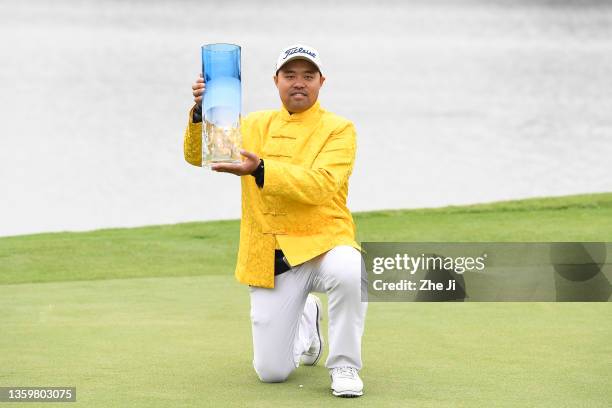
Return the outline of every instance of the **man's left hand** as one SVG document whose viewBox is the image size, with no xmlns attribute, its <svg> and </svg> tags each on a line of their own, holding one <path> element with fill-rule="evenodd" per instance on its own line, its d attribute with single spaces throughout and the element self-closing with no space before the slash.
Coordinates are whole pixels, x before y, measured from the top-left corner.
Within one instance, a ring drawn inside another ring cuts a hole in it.
<svg viewBox="0 0 612 408">
<path fill-rule="evenodd" d="M 244 161 L 240 163 L 216 163 L 211 165 L 211 169 L 214 171 L 221 172 L 231 173 L 239 176 L 248 175 L 255 171 L 259 164 L 260 158 L 256 154 L 249 152 L 245 150 L 241 150 L 240 154 L 245 157 Z"/>
</svg>

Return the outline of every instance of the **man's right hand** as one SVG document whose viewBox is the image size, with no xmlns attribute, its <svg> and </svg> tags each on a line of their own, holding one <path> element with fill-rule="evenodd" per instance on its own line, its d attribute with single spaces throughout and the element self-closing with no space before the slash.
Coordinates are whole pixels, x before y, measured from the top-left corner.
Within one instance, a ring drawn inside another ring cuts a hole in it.
<svg viewBox="0 0 612 408">
<path fill-rule="evenodd" d="M 201 73 L 198 79 L 193 83 L 192 87 L 192 91 L 194 98 L 194 100 L 196 104 L 201 106 L 202 101 L 204 92 L 205 90 L 205 85 L 204 80 L 202 76 L 202 74 Z"/>
</svg>

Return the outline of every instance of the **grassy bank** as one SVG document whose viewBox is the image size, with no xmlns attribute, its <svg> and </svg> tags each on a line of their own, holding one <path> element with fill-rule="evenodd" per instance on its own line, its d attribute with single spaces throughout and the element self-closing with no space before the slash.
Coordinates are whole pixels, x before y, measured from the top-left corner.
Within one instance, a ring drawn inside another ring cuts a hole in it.
<svg viewBox="0 0 612 408">
<path fill-rule="evenodd" d="M 236 220 L 192 223 L 124 229 L 108 229 L 89 232 L 69 233 L 54 233 L 0 238 L 0 284 L 144 277 L 214 275 L 232 275 L 238 246 L 239 222 Z M 612 241 L 612 193 L 551 198 L 534 199 L 487 204 L 430 209 L 383 211 L 355 213 L 358 241 L 440 242 L 499 241 L 514 242 L 529 241 Z"/>
</svg>

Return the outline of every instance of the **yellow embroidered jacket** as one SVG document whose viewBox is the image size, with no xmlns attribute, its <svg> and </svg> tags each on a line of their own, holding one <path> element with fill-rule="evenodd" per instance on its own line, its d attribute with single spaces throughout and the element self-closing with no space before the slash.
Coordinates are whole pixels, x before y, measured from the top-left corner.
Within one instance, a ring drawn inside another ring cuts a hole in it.
<svg viewBox="0 0 612 408">
<path fill-rule="evenodd" d="M 270 288 L 274 288 L 274 249 L 281 248 L 291 266 L 296 266 L 339 245 L 349 245 L 361 250 L 355 239 L 355 226 L 350 212 L 346 205 L 349 177 L 352 172 L 356 148 L 356 136 L 354 126 L 349 120 L 322 109 L 318 101 L 305 112 L 290 114 L 286 109 L 252 112 L 242 119 L 241 128 L 244 149 L 254 153 L 264 160 L 264 185 L 262 189 L 256 185 L 255 178 L 249 175 L 241 177 L 242 216 L 240 226 L 240 240 L 235 275 L 238 281 L 249 285 Z M 186 161 L 196 166 L 202 166 L 202 123 L 193 123 L 191 111 L 184 137 L 184 153 Z"/>
</svg>

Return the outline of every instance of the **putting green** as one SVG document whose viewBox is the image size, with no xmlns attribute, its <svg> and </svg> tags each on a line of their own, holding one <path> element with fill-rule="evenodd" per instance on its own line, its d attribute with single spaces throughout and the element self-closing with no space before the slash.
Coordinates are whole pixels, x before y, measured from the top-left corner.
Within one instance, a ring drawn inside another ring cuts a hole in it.
<svg viewBox="0 0 612 408">
<path fill-rule="evenodd" d="M 77 386 L 77 401 L 67 406 L 99 407 L 284 406 L 297 403 L 303 406 L 341 405 L 349 402 L 330 396 L 328 372 L 321 366 L 298 368 L 285 384 L 260 384 L 252 368 L 248 291 L 228 276 L 198 276 L 0 285 L 0 309 L 3 313 L 0 342 L 3 357 L 0 378 L 1 386 Z M 355 406 L 472 407 L 476 406 L 607 407 L 612 395 L 609 383 L 612 373 L 610 365 L 612 326 L 612 307 L 607 303 L 370 303 L 363 348 L 365 396 L 350 403 Z M 2 402 L 1 406 L 25 406 Z"/>
<path fill-rule="evenodd" d="M 328 372 L 321 366 L 298 368 L 285 384 L 260 384 L 251 366 L 252 355 L 248 290 L 231 276 L 234 268 L 239 224 L 235 220 L 72 233 L 56 233 L 0 238 L 0 386 L 77 386 L 77 403 L 52 405 L 75 407 L 238 407 L 303 406 L 442 407 L 608 407 L 611 400 L 612 310 L 610 303 L 370 303 L 363 346 L 365 397 L 349 401 L 330 396 Z M 451 242 L 456 241 L 612 241 L 612 193 L 534 199 L 438 209 L 384 211 L 355 214 L 359 241 Z M 51 407 L 47 404 L 0 403 L 0 407 Z"/>
</svg>

